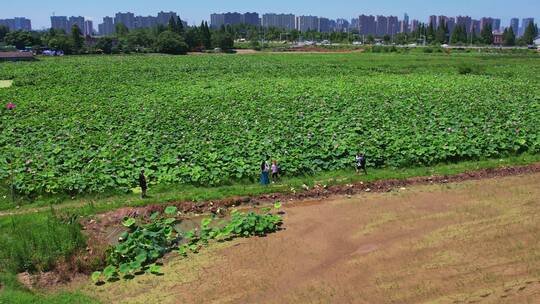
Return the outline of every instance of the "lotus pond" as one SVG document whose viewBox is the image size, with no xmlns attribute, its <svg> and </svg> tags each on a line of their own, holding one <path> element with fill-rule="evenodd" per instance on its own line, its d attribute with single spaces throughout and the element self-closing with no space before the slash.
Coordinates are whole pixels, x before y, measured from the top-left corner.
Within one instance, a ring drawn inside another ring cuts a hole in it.
<svg viewBox="0 0 540 304">
<path fill-rule="evenodd" d="M 218 185 L 234 180 L 256 180 L 262 159 L 278 159 L 287 175 L 298 175 L 353 167 L 355 153 L 362 151 L 367 155 L 369 167 L 403 167 L 540 152 L 540 59 L 530 55 L 442 54 L 255 54 L 257 55 L 175 56 L 98 56 L 47 58 L 34 62 L 0 65 L 0 79 L 13 80 L 13 86 L 0 90 L 0 177 L 6 197 L 12 177 L 17 194 L 31 196 L 42 193 L 68 193 L 72 195 L 110 190 L 128 191 L 136 186 L 138 173 L 141 167 L 145 168 L 151 184 L 177 184 Z M 459 73 L 464 65 L 473 67 L 468 74 Z M 17 107 L 8 109 L 7 103 L 13 103 Z"/>
</svg>

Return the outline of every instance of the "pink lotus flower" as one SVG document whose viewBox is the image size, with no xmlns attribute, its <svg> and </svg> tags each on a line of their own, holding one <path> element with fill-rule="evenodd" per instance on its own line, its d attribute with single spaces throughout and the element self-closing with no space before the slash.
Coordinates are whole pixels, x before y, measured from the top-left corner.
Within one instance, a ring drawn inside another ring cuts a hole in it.
<svg viewBox="0 0 540 304">
<path fill-rule="evenodd" d="M 7 104 L 6 107 L 8 110 L 11 110 L 16 108 L 16 105 L 15 104 L 10 102 L 10 103 Z"/>
</svg>

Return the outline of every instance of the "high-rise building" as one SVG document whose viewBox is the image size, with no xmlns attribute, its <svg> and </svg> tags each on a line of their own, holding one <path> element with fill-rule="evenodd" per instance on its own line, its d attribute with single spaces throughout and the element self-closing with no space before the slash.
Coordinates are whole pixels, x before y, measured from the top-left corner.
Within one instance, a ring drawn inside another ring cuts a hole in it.
<svg viewBox="0 0 540 304">
<path fill-rule="evenodd" d="M 399 23 L 399 28 L 398 33 L 406 33 L 407 31 L 407 29 L 405 25 L 405 21 L 404 20 L 400 20 Z"/>
<path fill-rule="evenodd" d="M 84 25 L 85 21 L 84 17 L 80 16 L 76 17 L 77 16 L 71 16 L 70 18 L 69 16 L 68 25 L 68 26 L 70 32 L 73 26 L 73 25 L 77 25 L 81 32 L 84 32 Z"/>
<path fill-rule="evenodd" d="M 25 31 L 31 31 L 32 29 L 31 22 L 32 21 L 24 17 L 14 17 L 16 18 L 6 19 L 0 19 L 0 25 L 3 25 L 7 27 L 12 31 L 22 30 Z"/>
<path fill-rule="evenodd" d="M 237 25 L 243 23 L 244 17 L 245 16 L 241 14 L 236 12 L 230 13 L 232 12 L 227 12 L 229 13 L 219 14 L 212 14 L 211 17 L 211 27 L 216 28 L 218 28 L 222 26 L 231 25 Z"/>
<path fill-rule="evenodd" d="M 282 29 L 291 30 L 295 29 L 295 15 L 291 14 L 283 14 L 267 13 L 269 14 L 264 14 L 262 17 L 262 26 L 265 27 L 273 27 Z"/>
<path fill-rule="evenodd" d="M 285 29 L 285 27 L 283 23 L 283 16 L 285 16 L 285 14 L 266 13 L 262 15 L 261 24 L 262 26 L 267 28 L 270 27 L 280 28 Z"/>
<path fill-rule="evenodd" d="M 449 18 L 447 16 L 441 15 L 437 17 L 437 24 L 436 28 L 442 27 L 440 26 L 442 25 L 448 26 L 448 24 Z"/>
<path fill-rule="evenodd" d="M 378 17 L 377 15 L 376 30 L 376 35 L 379 36 L 383 36 L 388 34 L 388 18 L 385 16 L 383 16 L 379 15 Z"/>
<path fill-rule="evenodd" d="M 102 36 L 107 36 L 112 35 L 115 33 L 115 29 L 114 20 L 112 17 L 108 17 L 108 16 L 103 18 L 103 23 L 98 25 L 99 33 Z"/>
<path fill-rule="evenodd" d="M 406 12 L 404 15 L 403 22 L 401 23 L 400 30 L 401 33 L 408 33 L 409 31 L 409 16 Z"/>
<path fill-rule="evenodd" d="M 480 33 L 481 29 L 481 21 L 479 20 L 472 20 L 471 23 L 471 28 L 470 32 L 472 33 L 474 29 L 474 32 L 477 36 Z"/>
<path fill-rule="evenodd" d="M 91 20 L 85 20 L 84 25 L 84 29 L 83 34 L 86 36 L 93 36 L 94 32 L 93 23 Z"/>
<path fill-rule="evenodd" d="M 57 30 L 62 30 L 66 32 L 67 34 L 69 31 L 68 20 L 67 16 L 51 16 L 51 28 Z"/>
<path fill-rule="evenodd" d="M 311 30 L 315 30 L 315 31 L 319 29 L 319 18 L 315 16 L 297 16 L 296 19 L 296 29 L 302 32 L 310 31 Z"/>
<path fill-rule="evenodd" d="M 526 18 L 522 19 L 522 25 L 519 36 L 520 35 L 521 37 L 524 33 L 526 29 L 530 23 L 534 23 L 534 18 Z"/>
<path fill-rule="evenodd" d="M 225 18 L 224 14 L 219 14 L 215 13 L 210 15 L 210 26 L 213 28 L 220 28 L 221 26 L 225 25 Z"/>
<path fill-rule="evenodd" d="M 158 13 L 157 16 L 156 20 L 157 24 L 165 25 L 169 25 L 168 24 L 172 17 L 173 18 L 176 20 L 178 16 L 176 12 L 164 12 L 162 11 Z"/>
<path fill-rule="evenodd" d="M 15 28 L 14 19 L 0 19 L 0 25 L 5 26 L 11 31 L 15 31 L 16 30 Z"/>
<path fill-rule="evenodd" d="M 319 18 L 318 19 L 318 31 L 321 32 L 329 32 L 332 30 L 331 25 L 331 20 L 327 18 L 321 17 Z"/>
<path fill-rule="evenodd" d="M 338 32 L 349 32 L 349 30 L 350 24 L 348 20 L 344 19 L 338 19 L 336 20 L 335 31 Z"/>
<path fill-rule="evenodd" d="M 399 21 L 397 16 L 387 16 L 388 24 L 387 34 L 392 36 L 398 33 L 399 31 Z"/>
<path fill-rule="evenodd" d="M 515 35 L 518 36 L 519 34 L 519 19 L 517 18 L 512 18 L 510 22 L 510 26 L 512 29 Z"/>
<path fill-rule="evenodd" d="M 123 24 L 124 25 L 130 30 L 135 28 L 135 18 L 134 14 L 129 12 L 125 13 L 118 12 L 115 16 L 114 21 L 115 25 L 119 24 Z"/>
<path fill-rule="evenodd" d="M 237 25 L 242 23 L 243 21 L 243 15 L 239 13 L 235 12 L 231 13 L 226 13 L 225 16 L 225 25 Z"/>
<path fill-rule="evenodd" d="M 491 25 L 493 28 L 493 23 L 494 19 L 490 17 L 482 17 L 480 21 L 480 31 L 484 29 L 486 26 Z"/>
<path fill-rule="evenodd" d="M 413 19 L 410 24 L 410 32 L 414 32 L 418 30 L 420 25 L 420 24 L 419 20 Z"/>
<path fill-rule="evenodd" d="M 360 15 L 358 20 L 358 26 L 359 34 L 362 35 L 376 35 L 377 33 L 377 23 L 375 17 L 376 16 L 368 15 L 370 16 L 364 15 Z"/>
<path fill-rule="evenodd" d="M 359 31 L 359 18 L 352 18 L 350 24 L 349 29 L 350 27 L 350 31 Z"/>
<path fill-rule="evenodd" d="M 456 24 L 456 18 L 453 17 L 447 18 L 447 23 L 446 23 L 449 33 L 452 33 L 454 31 Z"/>
<path fill-rule="evenodd" d="M 498 31 L 496 32 L 500 31 L 501 25 L 501 19 L 495 18 L 493 20 L 492 27 L 493 31 Z"/>
<path fill-rule="evenodd" d="M 242 23 L 249 25 L 257 26 L 261 25 L 260 24 L 259 14 L 255 12 L 251 13 L 247 12 L 248 13 L 243 14 Z"/>
<path fill-rule="evenodd" d="M 471 30 L 472 18 L 468 16 L 457 16 L 456 19 L 456 25 L 463 26 L 464 26 L 467 33 L 470 33 Z"/>
<path fill-rule="evenodd" d="M 438 27 L 437 20 L 437 16 L 433 15 L 432 14 L 429 18 L 428 22 L 428 26 L 430 25 L 434 27 L 432 28 L 436 28 Z"/>
<path fill-rule="evenodd" d="M 129 12 L 125 13 L 120 12 L 116 14 L 114 18 L 110 17 L 104 17 L 102 23 L 98 25 L 98 29 L 99 35 L 105 36 L 114 34 L 116 32 L 116 28 L 115 28 L 117 24 L 124 24 L 128 29 L 151 28 L 157 26 L 158 24 L 162 25 L 167 26 L 172 17 L 175 21 L 178 17 L 177 13 L 173 12 L 165 12 L 161 11 L 155 16 L 136 16 L 132 13 Z M 184 27 L 187 27 L 187 21 L 182 20 Z"/>
<path fill-rule="evenodd" d="M 136 16 L 135 19 L 135 28 L 150 28 L 155 26 L 158 24 L 157 21 L 157 17 L 151 16 Z"/>
</svg>

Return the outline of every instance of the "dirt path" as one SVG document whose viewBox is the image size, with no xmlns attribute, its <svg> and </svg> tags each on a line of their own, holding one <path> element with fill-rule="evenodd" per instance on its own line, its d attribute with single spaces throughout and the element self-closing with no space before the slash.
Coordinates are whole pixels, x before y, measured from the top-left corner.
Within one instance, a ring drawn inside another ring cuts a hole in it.
<svg viewBox="0 0 540 304">
<path fill-rule="evenodd" d="M 536 163 L 524 166 L 515 166 L 484 169 L 446 176 L 425 176 L 402 179 L 379 180 L 372 182 L 362 182 L 351 184 L 330 186 L 326 187 L 323 183 L 307 189 L 298 189 L 298 192 L 292 193 L 274 193 L 266 194 L 255 197 L 234 197 L 218 200 L 197 203 L 188 201 L 148 205 L 144 207 L 127 207 L 118 209 L 101 215 L 101 217 L 112 223 L 118 223 L 124 216 L 133 215 L 145 215 L 150 214 L 155 211 L 164 209 L 167 205 L 174 205 L 184 212 L 202 213 L 211 211 L 221 207 L 225 207 L 236 206 L 249 203 L 250 204 L 270 203 L 279 200 L 284 202 L 314 199 L 326 199 L 332 196 L 345 194 L 350 195 L 365 192 L 386 192 L 403 187 L 407 187 L 415 185 L 438 184 L 442 184 L 472 180 L 488 179 L 489 178 L 520 175 L 540 172 L 540 163 Z M 49 210 L 51 207 L 39 207 L 12 211 L 0 211 L 0 217 L 13 215 L 39 212 Z M 80 202 L 62 204 L 54 207 L 57 209 L 74 208 L 84 204 Z"/>
<path fill-rule="evenodd" d="M 540 303 L 540 173 L 527 175 L 465 182 L 457 184 L 426 185 L 403 189 L 398 192 L 363 194 L 350 197 L 340 196 L 324 201 L 305 201 L 286 205 L 285 230 L 263 238 L 244 239 L 224 244 L 215 244 L 197 255 L 184 259 L 171 256 L 165 266 L 163 276 L 143 276 L 128 282 L 119 282 L 98 287 L 85 283 L 77 288 L 108 303 L 464 303 Z"/>
<path fill-rule="evenodd" d="M 427 176 L 402 179 L 379 180 L 372 182 L 361 182 L 353 184 L 337 185 L 325 187 L 322 181 L 313 187 L 299 190 L 299 192 L 291 193 L 275 193 L 265 194 L 254 197 L 234 197 L 220 200 L 201 202 L 172 202 L 164 204 L 156 204 L 143 207 L 132 207 L 120 208 L 116 210 L 98 215 L 103 225 L 107 226 L 119 223 L 126 216 L 148 216 L 156 211 L 162 211 L 166 206 L 171 205 L 175 206 L 184 213 L 207 213 L 214 212 L 219 208 L 228 208 L 232 206 L 253 205 L 273 203 L 278 200 L 286 203 L 317 199 L 320 200 L 325 200 L 337 195 L 352 195 L 360 193 L 371 192 L 383 193 L 402 188 L 418 185 L 445 184 L 455 182 L 459 182 L 471 180 L 478 180 L 509 176 L 513 176 L 540 172 L 540 163 L 524 166 L 504 167 L 472 171 L 459 174 L 444 176 Z"/>
</svg>

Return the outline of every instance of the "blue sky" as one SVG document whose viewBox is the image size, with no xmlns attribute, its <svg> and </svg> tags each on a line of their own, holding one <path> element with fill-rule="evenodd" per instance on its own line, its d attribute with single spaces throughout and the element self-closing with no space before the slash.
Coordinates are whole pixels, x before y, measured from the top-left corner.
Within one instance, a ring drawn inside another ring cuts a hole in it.
<svg viewBox="0 0 540 304">
<path fill-rule="evenodd" d="M 75 0 L 28 0 L 24 1 L 10 0 L 1 0 L 0 9 L 0 19 L 21 16 L 30 18 L 34 29 L 50 26 L 49 18 L 53 12 L 57 15 L 80 15 L 94 20 L 95 26 L 100 23 L 103 16 L 112 15 L 119 11 L 129 11 L 139 15 L 154 15 L 160 10 L 177 12 L 191 24 L 206 20 L 212 12 L 240 11 L 238 12 L 253 11 L 261 13 L 269 12 L 303 14 L 308 14 L 333 18 L 341 17 L 349 19 L 363 13 L 370 14 L 396 15 L 402 17 L 406 11 L 414 19 L 425 21 L 429 15 L 469 15 L 476 18 L 487 16 L 497 17 L 503 19 L 503 25 L 508 24 L 510 17 L 535 17 L 537 23 L 540 18 L 540 0 L 454 0 L 436 1 L 414 0 L 283 0 L 258 1 L 254 0 L 196 0 L 192 1 L 168 0 L 100 0 L 87 1 Z"/>
</svg>

